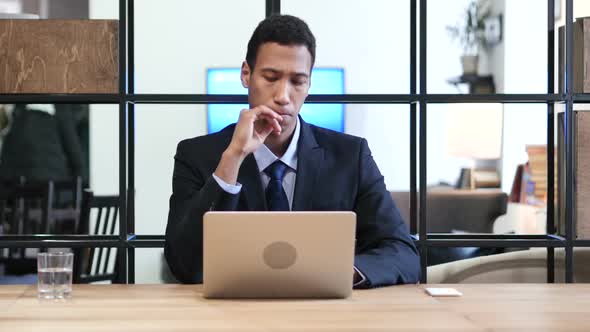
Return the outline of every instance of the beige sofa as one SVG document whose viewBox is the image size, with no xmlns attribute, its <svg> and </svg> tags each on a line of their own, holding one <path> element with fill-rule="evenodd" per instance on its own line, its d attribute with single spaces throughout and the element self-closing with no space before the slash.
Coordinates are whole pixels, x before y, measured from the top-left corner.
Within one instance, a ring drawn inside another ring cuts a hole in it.
<svg viewBox="0 0 590 332">
<path fill-rule="evenodd" d="M 532 248 L 532 249 L 467 259 L 428 267 L 427 274 L 427 282 L 435 284 L 444 283 L 547 283 L 547 248 Z M 590 248 L 574 248 L 574 282 L 590 282 Z M 565 253 L 563 248 L 556 248 L 555 253 L 555 282 L 564 282 L 565 272 Z"/>
</svg>

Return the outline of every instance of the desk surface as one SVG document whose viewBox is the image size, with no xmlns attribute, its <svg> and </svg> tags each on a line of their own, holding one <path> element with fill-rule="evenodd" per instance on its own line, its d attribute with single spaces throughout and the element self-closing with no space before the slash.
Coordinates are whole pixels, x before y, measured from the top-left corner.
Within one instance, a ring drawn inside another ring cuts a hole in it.
<svg viewBox="0 0 590 332">
<path fill-rule="evenodd" d="M 206 300 L 202 298 L 200 286 L 180 285 L 74 285 L 73 298 L 59 302 L 37 300 L 35 286 L 0 286 L 0 331 L 11 331 L 217 331 L 236 330 L 259 331 L 369 331 L 373 330 L 386 331 L 439 331 L 590 331 L 590 284 L 555 285 L 543 284 L 466 285 L 444 285 L 459 289 L 464 295 L 458 298 L 433 298 L 425 294 L 422 286 L 410 285 L 355 291 L 351 298 L 343 300 Z"/>
</svg>

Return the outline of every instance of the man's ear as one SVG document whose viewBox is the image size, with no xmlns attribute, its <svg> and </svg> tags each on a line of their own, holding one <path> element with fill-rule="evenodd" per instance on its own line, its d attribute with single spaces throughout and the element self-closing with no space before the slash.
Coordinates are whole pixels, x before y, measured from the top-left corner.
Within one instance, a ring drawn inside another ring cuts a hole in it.
<svg viewBox="0 0 590 332">
<path fill-rule="evenodd" d="M 243 61 L 241 71 L 241 81 L 244 88 L 248 88 L 249 86 L 249 81 L 251 73 L 251 70 L 247 62 L 245 61 Z"/>
</svg>

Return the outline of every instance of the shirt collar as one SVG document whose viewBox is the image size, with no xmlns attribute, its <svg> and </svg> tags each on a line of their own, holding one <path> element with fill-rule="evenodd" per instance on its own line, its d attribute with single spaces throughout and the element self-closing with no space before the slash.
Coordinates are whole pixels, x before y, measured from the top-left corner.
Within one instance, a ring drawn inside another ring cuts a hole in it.
<svg viewBox="0 0 590 332">
<path fill-rule="evenodd" d="M 299 117 L 297 117 L 296 127 L 292 138 L 286 151 L 283 156 L 279 158 L 267 147 L 263 144 L 253 153 L 259 169 L 261 172 L 278 159 L 279 159 L 283 162 L 293 170 L 297 170 L 297 148 L 300 135 L 300 124 Z"/>
</svg>

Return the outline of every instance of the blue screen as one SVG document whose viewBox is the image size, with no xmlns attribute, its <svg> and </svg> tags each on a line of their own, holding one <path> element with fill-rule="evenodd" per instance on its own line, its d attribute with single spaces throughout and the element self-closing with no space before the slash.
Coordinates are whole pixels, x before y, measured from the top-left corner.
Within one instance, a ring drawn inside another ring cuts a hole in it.
<svg viewBox="0 0 590 332">
<path fill-rule="evenodd" d="M 344 104 L 304 104 L 300 113 L 302 117 L 306 122 L 322 127 L 340 132 L 344 131 Z M 210 94 L 247 94 L 247 89 L 242 86 L 240 78 L 240 68 L 223 68 L 221 69 L 208 69 L 207 76 L 207 92 Z M 316 68 L 312 70 L 312 83 L 309 92 L 311 94 L 344 94 L 344 73 L 343 69 L 337 68 Z M 236 122 L 239 116 L 239 111 L 250 106 L 243 104 L 214 104 L 208 106 L 207 118 L 208 126 L 208 132 L 213 133 L 219 131 L 228 125 Z"/>
</svg>

